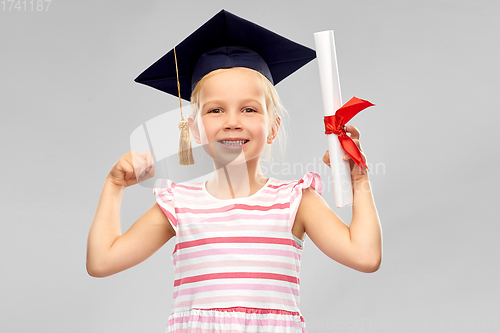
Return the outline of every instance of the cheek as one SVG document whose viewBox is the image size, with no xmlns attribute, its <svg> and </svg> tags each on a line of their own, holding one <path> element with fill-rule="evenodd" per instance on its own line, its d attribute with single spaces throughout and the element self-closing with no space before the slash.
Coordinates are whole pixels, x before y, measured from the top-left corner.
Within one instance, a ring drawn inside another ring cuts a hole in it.
<svg viewBox="0 0 500 333">
<path fill-rule="evenodd" d="M 269 118 L 268 118 L 264 126 L 264 128 L 266 136 L 271 132 L 272 128 L 272 124 Z"/>
<path fill-rule="evenodd" d="M 207 141 L 207 136 L 204 124 L 200 121 L 196 122 L 196 124 L 200 137 L 200 139 L 203 143 Z"/>
<path fill-rule="evenodd" d="M 255 124 L 254 129 L 254 133 L 258 133 L 258 137 L 263 140 L 267 140 L 267 138 L 269 131 L 269 124 L 267 123 L 262 123 L 258 124 Z"/>
<path fill-rule="evenodd" d="M 205 121 L 201 120 L 199 123 L 200 136 L 202 141 L 207 142 L 217 134 L 218 126 L 213 120 L 209 121 Z"/>
</svg>

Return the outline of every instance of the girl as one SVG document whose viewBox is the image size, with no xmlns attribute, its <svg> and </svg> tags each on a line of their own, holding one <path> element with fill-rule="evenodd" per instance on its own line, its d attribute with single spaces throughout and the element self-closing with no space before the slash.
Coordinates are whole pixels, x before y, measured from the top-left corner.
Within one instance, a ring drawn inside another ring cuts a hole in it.
<svg viewBox="0 0 500 333">
<path fill-rule="evenodd" d="M 209 52 L 210 57 L 228 56 L 237 66 L 213 66 L 214 61 L 198 61 L 191 72 L 194 89 L 190 91 L 193 113 L 187 118 L 195 142 L 204 146 L 213 160 L 216 171 L 208 182 L 177 184 L 167 179 L 155 181 L 156 202 L 123 236 L 120 231 L 120 204 L 125 188 L 154 176 L 155 170 L 151 153 L 129 152 L 117 161 L 107 176 L 88 239 L 87 269 L 90 276 L 103 277 L 118 273 L 145 260 L 176 235 L 176 245 L 172 257 L 175 268 L 174 300 L 168 324 L 168 332 L 305 332 L 305 324 L 299 309 L 299 273 L 302 244 L 305 234 L 330 258 L 361 272 L 374 272 L 379 268 L 382 253 L 380 224 L 371 191 L 368 175 L 351 161 L 354 198 L 352 220 L 349 227 L 333 212 L 320 196 L 321 182 L 319 175 L 309 172 L 299 181 L 282 181 L 264 176 L 259 167 L 260 158 L 267 145 L 272 144 L 279 132 L 281 123 L 279 100 L 271 80 L 273 71 L 259 70 L 252 61 L 242 63 L 234 60 L 243 53 L 247 60 L 254 50 L 230 49 L 225 46 Z M 359 149 L 359 131 L 352 125 L 346 128 Z M 329 165 L 328 150 L 322 160 Z"/>
</svg>

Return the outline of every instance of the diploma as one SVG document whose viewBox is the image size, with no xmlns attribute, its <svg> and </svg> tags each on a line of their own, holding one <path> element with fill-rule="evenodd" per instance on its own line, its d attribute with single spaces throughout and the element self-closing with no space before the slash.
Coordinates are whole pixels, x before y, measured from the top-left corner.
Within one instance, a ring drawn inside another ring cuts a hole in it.
<svg viewBox="0 0 500 333">
<path fill-rule="evenodd" d="M 324 114 L 326 116 L 332 116 L 342 105 L 341 95 L 338 71 L 334 38 L 333 30 L 318 32 L 314 34 L 315 43 L 318 62 Z M 351 180 L 349 160 L 343 160 L 345 152 L 341 146 L 337 134 L 328 134 L 327 138 L 329 150 L 330 162 L 336 206 L 341 207 L 352 205 L 353 201 L 353 193 Z"/>
</svg>

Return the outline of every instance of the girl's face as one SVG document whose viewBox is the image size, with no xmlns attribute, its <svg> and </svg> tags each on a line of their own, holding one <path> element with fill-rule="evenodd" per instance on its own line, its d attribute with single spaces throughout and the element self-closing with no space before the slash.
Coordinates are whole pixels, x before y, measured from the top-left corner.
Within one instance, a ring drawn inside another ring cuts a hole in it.
<svg viewBox="0 0 500 333">
<path fill-rule="evenodd" d="M 260 74 L 251 69 L 236 67 L 205 79 L 199 93 L 199 111 L 195 124 L 192 117 L 189 121 L 191 125 L 193 135 L 197 143 L 210 148 L 211 156 L 215 159 L 227 163 L 244 157 L 245 162 L 253 160 L 258 161 L 263 150 L 268 142 L 272 142 L 274 132 L 269 130 L 269 116 L 266 105 L 266 96 Z"/>
</svg>

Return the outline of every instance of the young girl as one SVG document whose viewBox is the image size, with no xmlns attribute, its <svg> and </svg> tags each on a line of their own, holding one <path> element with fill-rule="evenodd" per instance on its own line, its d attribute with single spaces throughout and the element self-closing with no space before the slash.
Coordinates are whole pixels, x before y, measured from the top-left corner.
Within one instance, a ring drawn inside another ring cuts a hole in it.
<svg viewBox="0 0 500 333">
<path fill-rule="evenodd" d="M 91 276 L 103 277 L 118 273 L 145 260 L 175 236 L 176 244 L 172 257 L 175 268 L 174 301 L 168 323 L 168 332 L 305 332 L 305 323 L 299 309 L 299 272 L 303 241 L 306 234 L 330 258 L 361 272 L 375 272 L 381 263 L 381 229 L 367 174 L 351 161 L 354 198 L 352 220 L 349 227 L 333 212 L 320 196 L 321 182 L 319 175 L 309 172 L 299 181 L 282 181 L 264 176 L 259 167 L 260 158 L 267 145 L 272 144 L 280 130 L 279 101 L 272 82 L 272 70 L 256 70 L 254 63 L 234 61 L 243 52 L 246 60 L 254 51 L 237 49 L 238 56 L 226 48 L 209 51 L 211 57 L 223 55 L 232 59 L 236 66 L 206 64 L 198 61 L 192 70 L 193 89 L 190 93 L 193 111 L 188 120 L 194 140 L 205 147 L 214 162 L 215 170 L 213 177 L 207 182 L 176 184 L 167 178 L 155 181 L 156 202 L 123 236 L 120 231 L 120 204 L 125 188 L 154 176 L 155 170 L 151 153 L 129 152 L 116 162 L 107 176 L 88 239 L 87 270 Z M 359 149 L 359 131 L 352 125 L 346 128 Z M 323 159 L 329 165 L 328 150 Z M 223 12 L 226 20 L 229 13 Z"/>
</svg>

